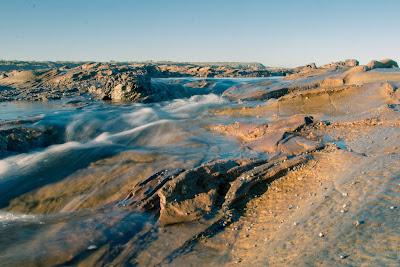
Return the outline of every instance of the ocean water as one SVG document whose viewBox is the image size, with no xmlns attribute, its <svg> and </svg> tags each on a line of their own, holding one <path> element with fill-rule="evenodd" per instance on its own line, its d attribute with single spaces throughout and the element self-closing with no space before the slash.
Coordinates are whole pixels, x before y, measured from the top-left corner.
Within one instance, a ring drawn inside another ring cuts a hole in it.
<svg viewBox="0 0 400 267">
<path fill-rule="evenodd" d="M 16 121 L 25 127 L 42 127 L 57 126 L 64 142 L 41 148 L 34 148 L 24 153 L 15 153 L 2 158 L 0 164 L 0 261 L 7 265 L 40 265 L 75 264 L 85 257 L 87 251 L 109 244 L 124 244 L 138 235 L 146 229 L 159 229 L 150 215 L 118 210 L 115 206 L 121 196 L 128 192 L 126 185 L 134 184 L 136 177 L 148 175 L 168 166 L 190 168 L 215 159 L 266 156 L 242 147 L 236 140 L 213 133 L 206 128 L 210 125 L 235 122 L 235 118 L 215 115 L 215 110 L 245 105 L 226 96 L 224 92 L 239 93 L 264 90 L 271 79 L 204 79 L 181 78 L 177 79 L 155 79 L 152 85 L 164 88 L 178 85 L 193 93 L 186 97 L 155 103 L 114 103 L 91 100 L 84 97 L 46 102 L 11 102 L 1 103 L 0 120 L 3 128 L 9 127 Z M 249 101 L 246 106 L 257 105 L 258 101 Z"/>
</svg>

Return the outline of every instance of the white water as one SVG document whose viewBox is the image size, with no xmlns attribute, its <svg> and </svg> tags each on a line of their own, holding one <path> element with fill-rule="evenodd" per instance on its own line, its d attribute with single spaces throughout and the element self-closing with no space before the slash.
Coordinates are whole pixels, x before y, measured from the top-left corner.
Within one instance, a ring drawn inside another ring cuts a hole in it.
<svg viewBox="0 0 400 267">
<path fill-rule="evenodd" d="M 80 188 L 79 172 L 83 171 L 87 175 L 94 174 L 100 181 L 94 180 L 93 188 L 77 193 L 71 205 L 90 196 L 102 200 L 102 188 L 107 186 L 101 179 L 113 174 L 114 180 L 110 181 L 109 188 L 117 188 L 123 193 L 128 189 L 123 187 L 128 180 L 136 177 L 137 173 L 128 173 L 128 177 L 122 175 L 116 178 L 112 171 L 120 165 L 118 156 L 123 152 L 132 152 L 136 155 L 154 155 L 155 162 L 143 163 L 144 168 L 158 170 L 165 167 L 164 163 L 177 162 L 175 166 L 181 168 L 180 163 L 190 168 L 207 161 L 223 158 L 258 156 L 242 148 L 237 141 L 210 132 L 206 127 L 211 124 L 234 122 L 234 118 L 219 117 L 212 114 L 214 109 L 237 106 L 238 104 L 222 96 L 223 90 L 246 83 L 251 83 L 252 79 L 215 79 L 210 83 L 209 88 L 200 88 L 201 95 L 157 103 L 147 104 L 129 103 L 123 104 L 107 103 L 85 100 L 75 106 L 62 101 L 49 103 L 4 103 L 0 112 L 0 120 L 10 120 L 19 119 L 26 120 L 24 126 L 35 127 L 57 126 L 61 131 L 64 142 L 43 148 L 37 147 L 26 153 L 10 155 L 0 160 L 0 208 L 14 208 L 11 204 L 28 209 L 37 204 L 46 211 L 46 202 L 41 203 L 42 198 L 33 200 L 29 196 L 43 189 L 51 195 L 53 191 L 52 185 L 73 183 L 73 188 Z M 105 237 L 110 243 L 122 237 L 113 234 L 133 235 L 132 229 L 139 228 L 141 223 L 151 219 L 143 215 L 114 213 L 108 209 L 104 212 L 96 209 L 74 211 L 67 213 L 61 208 L 56 212 L 52 211 L 50 215 L 21 214 L 16 212 L 0 211 L 0 250 L 0 258 L 8 260 L 5 264 L 12 265 L 26 261 L 32 261 L 32 255 L 40 259 L 42 252 L 47 254 L 65 251 L 66 240 L 74 236 L 83 249 L 92 244 L 92 239 L 100 240 Z M 100 172 L 91 173 L 91 165 L 112 157 L 117 158 L 115 165 L 107 165 Z M 168 87 L 170 83 L 187 83 L 199 79 L 171 79 L 164 81 L 158 80 L 159 85 Z M 129 216 L 121 224 L 112 226 L 112 222 L 119 216 Z M 57 195 L 54 199 L 47 195 L 52 201 L 63 200 L 64 196 Z M 77 242 L 72 241 L 73 247 L 78 246 Z M 133 159 L 129 164 L 136 165 Z"/>
</svg>

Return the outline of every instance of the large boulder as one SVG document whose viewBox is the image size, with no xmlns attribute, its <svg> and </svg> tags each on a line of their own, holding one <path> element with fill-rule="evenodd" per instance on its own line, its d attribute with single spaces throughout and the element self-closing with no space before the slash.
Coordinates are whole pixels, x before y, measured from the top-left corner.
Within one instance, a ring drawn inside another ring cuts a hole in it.
<svg viewBox="0 0 400 267">
<path fill-rule="evenodd" d="M 398 63 L 395 61 L 391 59 L 384 59 L 380 61 L 375 60 L 371 60 L 367 65 L 370 70 L 378 68 L 398 68 Z"/>
<path fill-rule="evenodd" d="M 355 67 L 359 65 L 359 61 L 355 59 L 349 59 L 345 60 L 345 66 L 351 67 Z"/>
<path fill-rule="evenodd" d="M 89 89 L 89 93 L 93 94 L 97 98 L 105 100 L 124 101 L 131 101 L 135 102 L 140 101 L 144 101 L 152 94 L 151 87 L 151 77 L 145 69 L 139 69 L 135 70 L 123 70 L 119 72 L 116 70 L 109 75 L 107 74 L 99 80 L 102 82 L 95 82 Z"/>
<path fill-rule="evenodd" d="M 364 72 L 368 71 L 369 69 L 367 66 L 363 65 L 358 65 L 360 66 L 356 66 L 351 68 L 345 72 L 344 76 L 351 74 L 357 73 Z"/>
</svg>

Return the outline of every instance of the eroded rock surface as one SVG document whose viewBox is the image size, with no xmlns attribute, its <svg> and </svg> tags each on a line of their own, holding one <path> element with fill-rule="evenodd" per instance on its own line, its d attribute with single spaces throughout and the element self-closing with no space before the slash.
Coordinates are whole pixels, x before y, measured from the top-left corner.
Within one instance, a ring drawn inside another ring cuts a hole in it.
<svg viewBox="0 0 400 267">
<path fill-rule="evenodd" d="M 157 213 L 159 223 L 165 225 L 198 220 L 206 216 L 218 213 L 221 207 L 232 208 L 232 205 L 242 200 L 248 199 L 248 194 L 252 187 L 256 186 L 263 182 L 266 183 L 283 176 L 292 168 L 305 163 L 313 157 L 310 155 L 302 155 L 292 158 L 282 157 L 268 161 L 266 160 L 238 160 L 216 161 L 205 164 L 193 169 L 184 171 L 179 169 L 173 170 L 166 170 L 155 174 L 136 186 L 128 195 L 128 196 L 117 205 L 122 206 L 127 206 Z"/>
<path fill-rule="evenodd" d="M 321 141 L 314 137 L 315 140 L 308 139 L 299 133 L 303 128 L 314 123 L 312 117 L 296 116 L 288 119 L 261 126 L 252 126 L 236 124 L 232 126 L 216 126 L 211 129 L 217 129 L 228 134 L 232 134 L 240 138 L 254 149 L 270 152 L 271 156 L 269 160 L 236 160 L 214 161 L 190 170 L 166 170 L 155 174 L 136 186 L 119 205 L 126 206 L 154 212 L 156 210 L 160 224 L 164 225 L 196 220 L 217 212 L 222 206 L 229 207 L 234 203 L 246 198 L 251 188 L 263 182 L 267 183 L 284 175 L 293 167 L 306 163 L 312 156 L 308 154 L 324 147 Z"/>
<path fill-rule="evenodd" d="M 46 70 L 18 71 L 12 71 L 8 73 L 7 77 L 0 80 L 0 84 L 8 87 L 8 89 L 1 91 L 2 98 L 6 100 L 44 100 L 59 99 L 63 97 L 74 96 L 81 94 L 90 93 L 96 97 L 105 100 L 136 101 L 143 100 L 151 94 L 150 87 L 150 77 L 146 68 L 123 67 L 107 64 L 97 64 L 86 64 L 72 68 L 62 68 Z"/>
<path fill-rule="evenodd" d="M 64 140 L 63 134 L 63 130 L 57 127 L 37 127 L 33 128 L 20 126 L 21 127 L 17 127 L 13 127 L 4 129 L 0 129 L 0 159 L 11 154 L 22 153 L 27 152 L 33 149 L 46 147 L 53 144 L 62 143 Z"/>
<path fill-rule="evenodd" d="M 222 125 L 210 126 L 211 130 L 230 136 L 236 137 L 241 141 L 243 145 L 255 150 L 270 153 L 276 156 L 281 154 L 288 155 L 297 154 L 308 151 L 312 151 L 322 146 L 321 142 L 312 136 L 305 136 L 300 133 L 301 129 L 315 122 L 312 117 L 308 116 L 295 115 L 286 119 L 282 119 L 261 125 L 249 124 L 245 124 L 237 122 L 230 125 Z"/>
</svg>

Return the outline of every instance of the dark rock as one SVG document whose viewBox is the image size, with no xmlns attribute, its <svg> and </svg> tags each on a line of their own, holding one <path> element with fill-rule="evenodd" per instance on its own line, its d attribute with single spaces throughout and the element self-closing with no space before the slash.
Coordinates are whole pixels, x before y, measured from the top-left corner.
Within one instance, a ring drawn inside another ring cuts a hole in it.
<svg viewBox="0 0 400 267">
<path fill-rule="evenodd" d="M 143 101 L 147 98 L 152 94 L 151 87 L 151 78 L 145 70 L 128 70 L 126 71 L 122 71 L 104 80 L 103 84 L 99 82 L 89 88 L 89 92 L 93 94 L 99 98 L 104 100 L 127 101 Z"/>
<path fill-rule="evenodd" d="M 317 69 L 317 67 L 315 63 L 311 63 L 309 64 L 308 64 L 305 66 L 306 68 Z"/>
<path fill-rule="evenodd" d="M 378 68 L 398 68 L 398 65 L 396 61 L 389 59 L 385 59 L 380 61 L 374 60 L 370 61 L 367 65 L 370 70 Z"/>
<path fill-rule="evenodd" d="M 144 210 L 152 210 L 155 208 L 159 208 L 159 203 L 156 202 L 160 200 L 157 193 L 160 188 L 165 185 L 165 183 L 174 178 L 178 175 L 184 170 L 180 169 L 176 169 L 174 170 L 164 170 L 156 173 L 151 176 L 144 181 L 140 183 L 129 193 L 127 197 L 118 204 L 120 206 L 133 206 L 139 209 Z"/>
<path fill-rule="evenodd" d="M 19 127 L 12 128 L 0 130 L 0 158 L 6 156 L 11 153 L 20 153 L 27 152 L 35 148 L 45 147 L 54 144 L 63 142 L 63 135 L 61 130 L 56 127 L 37 128 Z"/>
</svg>

